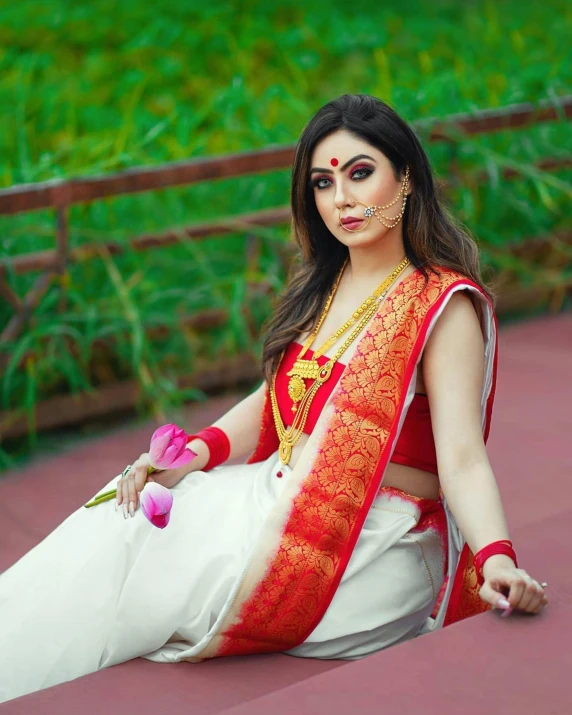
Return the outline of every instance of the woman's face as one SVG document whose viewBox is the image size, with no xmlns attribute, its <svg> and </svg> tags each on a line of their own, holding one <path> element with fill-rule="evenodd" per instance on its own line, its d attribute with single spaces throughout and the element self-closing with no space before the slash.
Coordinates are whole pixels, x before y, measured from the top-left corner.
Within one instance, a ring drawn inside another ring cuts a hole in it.
<svg viewBox="0 0 572 715">
<path fill-rule="evenodd" d="M 317 143 L 311 158 L 309 179 L 313 189 L 316 206 L 326 226 L 335 237 L 349 247 L 367 244 L 380 239 L 391 230 L 401 230 L 401 223 L 394 229 L 388 229 L 374 215 L 366 227 L 352 233 L 350 229 L 360 229 L 368 221 L 364 216 L 365 206 L 381 206 L 389 204 L 400 194 L 401 182 L 395 178 L 393 168 L 387 157 L 379 150 L 346 130 L 338 130 Z M 381 213 L 390 218 L 398 216 L 402 207 L 402 196 L 399 200 Z M 352 217 L 360 219 L 359 223 L 346 223 L 346 229 L 340 225 L 340 221 Z"/>
</svg>

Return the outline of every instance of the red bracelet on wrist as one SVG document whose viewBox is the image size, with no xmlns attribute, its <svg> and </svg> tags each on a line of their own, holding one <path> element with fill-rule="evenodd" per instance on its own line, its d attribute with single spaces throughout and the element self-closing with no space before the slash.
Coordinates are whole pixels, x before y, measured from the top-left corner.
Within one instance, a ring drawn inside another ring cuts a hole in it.
<svg viewBox="0 0 572 715">
<path fill-rule="evenodd" d="M 225 432 L 217 427 L 211 426 L 201 430 L 198 434 L 189 435 L 189 442 L 193 439 L 201 439 L 207 446 L 209 450 L 209 459 L 202 471 L 207 471 L 223 463 L 228 459 L 230 452 L 230 442 Z"/>
<path fill-rule="evenodd" d="M 497 555 L 505 555 L 511 558 L 518 567 L 516 555 L 511 540 L 499 540 L 485 546 L 474 555 L 474 563 L 477 575 L 477 581 L 480 586 L 484 583 L 483 568 L 485 561 L 492 556 Z"/>
</svg>

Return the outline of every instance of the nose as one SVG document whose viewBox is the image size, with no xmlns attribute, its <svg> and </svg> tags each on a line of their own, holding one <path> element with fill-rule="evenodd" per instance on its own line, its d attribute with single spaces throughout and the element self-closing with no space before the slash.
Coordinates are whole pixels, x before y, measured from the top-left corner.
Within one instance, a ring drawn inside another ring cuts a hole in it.
<svg viewBox="0 0 572 715">
<path fill-rule="evenodd" d="M 350 194 L 349 189 L 346 183 L 341 178 L 336 182 L 335 189 L 334 200 L 336 208 L 338 210 L 346 206 L 355 204 L 355 200 L 353 200 Z"/>
</svg>

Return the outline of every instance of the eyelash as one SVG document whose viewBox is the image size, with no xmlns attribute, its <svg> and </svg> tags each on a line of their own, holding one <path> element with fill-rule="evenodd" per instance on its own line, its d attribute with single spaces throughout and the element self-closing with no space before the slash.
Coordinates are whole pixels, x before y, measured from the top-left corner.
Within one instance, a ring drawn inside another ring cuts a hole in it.
<svg viewBox="0 0 572 715">
<path fill-rule="evenodd" d="M 353 178 L 356 172 L 363 171 L 367 172 L 365 175 L 355 181 L 360 181 L 366 179 L 373 173 L 373 169 L 369 167 L 365 166 L 356 166 L 352 171 L 350 178 Z M 314 179 L 311 183 L 312 188 L 317 188 L 318 190 L 322 190 L 328 188 L 328 186 L 319 186 L 319 182 L 325 180 L 331 181 L 329 177 L 323 176 Z"/>
</svg>

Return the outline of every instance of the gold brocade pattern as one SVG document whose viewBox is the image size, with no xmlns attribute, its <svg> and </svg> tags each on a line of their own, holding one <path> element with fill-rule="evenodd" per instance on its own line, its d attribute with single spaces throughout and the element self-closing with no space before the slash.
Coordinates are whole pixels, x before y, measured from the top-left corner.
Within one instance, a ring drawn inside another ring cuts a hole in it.
<svg viewBox="0 0 572 715">
<path fill-rule="evenodd" d="M 367 333 L 360 341 L 332 397 L 334 410 L 321 441 L 317 455 L 299 493 L 295 498 L 278 548 L 266 573 L 241 607 L 238 621 L 222 632 L 222 643 L 216 655 L 280 651 L 287 650 L 302 642 L 316 626 L 331 601 L 353 549 L 369 507 L 380 487 L 380 479 L 389 458 L 388 437 L 396 425 L 414 366 L 422 346 L 420 339 L 429 310 L 451 285 L 464 278 L 451 270 L 441 269 L 441 277 L 430 274 L 428 285 L 419 270 L 408 275 L 388 297 L 372 320 Z"/>
<path fill-rule="evenodd" d="M 466 544 L 461 556 L 460 571 L 457 575 L 454 588 L 455 596 L 453 599 L 453 607 L 448 610 L 444 625 L 446 626 L 463 619 L 469 617 L 491 610 L 491 606 L 482 600 L 479 595 L 480 587 L 478 583 L 476 570 L 473 561 L 473 555 Z"/>
</svg>

